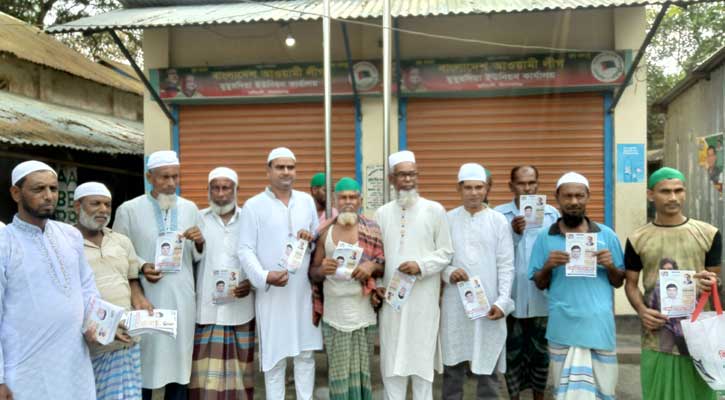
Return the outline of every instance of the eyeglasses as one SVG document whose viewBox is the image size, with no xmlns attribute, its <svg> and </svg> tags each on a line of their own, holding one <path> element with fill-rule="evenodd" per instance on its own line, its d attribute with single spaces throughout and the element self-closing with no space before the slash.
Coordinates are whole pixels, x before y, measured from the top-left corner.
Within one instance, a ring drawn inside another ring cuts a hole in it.
<svg viewBox="0 0 725 400">
<path fill-rule="evenodd" d="M 392 174 L 397 178 L 401 178 L 403 179 L 408 178 L 413 179 L 419 176 L 417 171 L 413 171 L 411 172 L 399 172 Z"/>
</svg>

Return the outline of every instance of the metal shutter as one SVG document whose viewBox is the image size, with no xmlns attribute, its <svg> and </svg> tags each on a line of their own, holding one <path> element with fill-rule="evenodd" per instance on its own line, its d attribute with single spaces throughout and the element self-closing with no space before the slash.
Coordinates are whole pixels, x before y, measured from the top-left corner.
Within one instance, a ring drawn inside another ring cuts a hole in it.
<svg viewBox="0 0 725 400">
<path fill-rule="evenodd" d="M 420 174 L 419 189 L 425 197 L 441 202 L 448 210 L 462 204 L 455 190 L 458 167 L 465 162 L 479 162 L 491 171 L 494 182 L 488 201 L 494 206 L 510 201 L 512 196 L 508 188 L 510 169 L 519 164 L 532 164 L 538 167 L 540 174 L 540 192 L 547 195 L 548 202 L 555 206 L 554 192 L 556 180 L 565 172 L 576 171 L 586 176 L 590 181 L 592 197 L 587 210 L 589 216 L 597 221 L 604 222 L 604 114 L 603 96 L 597 93 L 536 96 L 452 99 L 409 99 L 407 111 L 408 148 L 416 153 Z"/>
<path fill-rule="evenodd" d="M 207 207 L 207 177 L 210 170 L 218 166 L 226 166 L 235 170 L 239 176 L 238 198 L 240 206 L 247 199 L 263 190 L 268 183 L 266 175 L 266 158 L 271 149 L 280 146 L 287 146 L 296 154 L 297 166 L 296 190 L 308 192 L 309 181 L 314 173 L 324 171 L 324 116 L 322 103 L 296 103 L 292 104 L 257 104 L 186 106 L 179 108 L 179 137 L 181 168 L 181 192 L 184 197 L 195 202 L 201 208 Z M 352 103 L 333 103 L 332 149 L 333 153 L 333 177 L 336 181 L 341 176 L 355 177 L 355 117 Z"/>
</svg>

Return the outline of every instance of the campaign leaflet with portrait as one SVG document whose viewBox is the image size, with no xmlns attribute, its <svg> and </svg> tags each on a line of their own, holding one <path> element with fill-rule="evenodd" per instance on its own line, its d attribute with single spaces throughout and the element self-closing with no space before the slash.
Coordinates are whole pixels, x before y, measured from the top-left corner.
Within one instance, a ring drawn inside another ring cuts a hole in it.
<svg viewBox="0 0 725 400">
<path fill-rule="evenodd" d="M 339 280 L 352 280 L 352 273 L 359 264 L 364 250 L 358 246 L 339 241 L 332 258 L 336 261 L 337 265 L 336 271 L 334 275 L 334 279 Z"/>
<path fill-rule="evenodd" d="M 400 311 L 402 307 L 408 299 L 416 280 L 416 276 L 403 273 L 398 270 L 396 270 L 390 281 L 386 291 L 385 300 L 396 311 Z"/>
<path fill-rule="evenodd" d="M 234 293 L 235 288 L 239 285 L 240 279 L 240 272 L 238 268 L 226 268 L 222 269 L 217 269 L 213 270 L 214 291 L 212 294 L 212 303 L 217 305 L 232 302 L 237 299 L 235 298 Z"/>
<path fill-rule="evenodd" d="M 565 268 L 567 277 L 588 277 L 595 278 L 597 275 L 597 233 L 566 233 L 566 250 L 569 254 L 570 259 Z"/>
<path fill-rule="evenodd" d="M 177 333 L 177 311 L 166 309 L 154 309 L 151 316 L 147 310 L 139 310 L 126 312 L 124 316 L 124 325 L 126 326 L 129 336 L 137 336 L 147 334 L 162 334 L 176 339 Z"/>
<path fill-rule="evenodd" d="M 676 317 L 689 317 L 693 312 L 697 302 L 696 295 L 696 286 L 693 277 L 696 271 L 688 270 L 659 270 L 660 300 L 660 311 L 669 318 Z"/>
<path fill-rule="evenodd" d="M 184 245 L 185 240 L 183 236 L 176 232 L 170 232 L 159 235 L 156 242 L 155 263 L 155 270 L 162 272 L 180 272 L 182 267 L 182 261 Z"/>
<path fill-rule="evenodd" d="M 526 229 L 540 228 L 543 224 L 545 214 L 546 200 L 546 195 L 521 195 L 519 205 L 520 215 L 523 216 L 526 222 Z"/>
<path fill-rule="evenodd" d="M 307 240 L 302 239 L 298 239 L 295 241 L 291 241 L 286 244 L 285 255 L 287 255 L 285 266 L 288 272 L 294 274 L 301 266 L 305 256 L 309 243 Z M 292 245 L 292 249 L 290 251 L 289 246 Z"/>
<path fill-rule="evenodd" d="M 107 345 L 114 342 L 117 328 L 124 314 L 124 309 L 94 296 L 90 299 L 86 314 L 84 317 L 83 332 L 87 331 L 89 328 L 94 327 L 96 340 L 102 345 Z"/>
<path fill-rule="evenodd" d="M 478 319 L 486 316 L 490 309 L 490 306 L 480 279 L 478 276 L 473 276 L 467 281 L 462 281 L 457 283 L 460 298 L 462 302 L 467 317 L 472 320 Z"/>
</svg>

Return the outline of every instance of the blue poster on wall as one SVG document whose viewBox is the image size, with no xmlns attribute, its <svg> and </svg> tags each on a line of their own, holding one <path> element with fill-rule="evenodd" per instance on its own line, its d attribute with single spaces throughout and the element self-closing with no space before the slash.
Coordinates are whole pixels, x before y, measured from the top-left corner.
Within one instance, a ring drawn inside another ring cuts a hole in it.
<svg viewBox="0 0 725 400">
<path fill-rule="evenodd" d="M 646 178 L 645 171 L 645 163 L 644 144 L 617 144 L 617 182 L 622 183 L 637 183 L 644 182 Z"/>
</svg>

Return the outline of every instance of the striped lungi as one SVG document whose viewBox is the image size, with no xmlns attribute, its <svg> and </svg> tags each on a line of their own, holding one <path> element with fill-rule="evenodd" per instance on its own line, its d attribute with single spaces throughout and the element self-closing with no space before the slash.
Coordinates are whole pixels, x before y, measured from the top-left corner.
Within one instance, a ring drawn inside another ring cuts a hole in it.
<svg viewBox="0 0 725 400">
<path fill-rule="evenodd" d="M 197 325 L 195 335 L 191 378 L 189 386 L 189 399 L 212 400 L 253 400 L 255 377 L 253 365 L 254 357 L 255 329 L 255 319 L 245 324 L 236 326 L 206 325 Z"/>
<path fill-rule="evenodd" d="M 610 351 L 601 351 L 587 348 L 563 346 L 549 342 L 550 364 L 550 369 L 554 390 L 555 400 L 614 400 L 618 374 L 618 368 L 616 352 Z"/>
<path fill-rule="evenodd" d="M 92 362 L 96 384 L 97 400 L 134 400 L 141 399 L 142 379 L 141 373 L 140 350 L 139 344 L 134 344 L 133 346 L 99 354 L 92 357 Z"/>
<path fill-rule="evenodd" d="M 507 369 L 504 375 L 508 391 L 510 397 L 518 397 L 522 391 L 530 388 L 535 392 L 544 393 L 546 388 L 549 364 L 549 358 L 546 335 L 547 317 L 534 317 L 521 319 L 510 316 L 507 319 L 508 333 L 506 343 L 506 363 Z"/>
<path fill-rule="evenodd" d="M 328 359 L 329 395 L 330 400 L 372 400 L 371 364 L 377 328 L 373 325 L 348 332 L 339 331 L 323 321 L 322 328 L 325 347 Z"/>
</svg>

